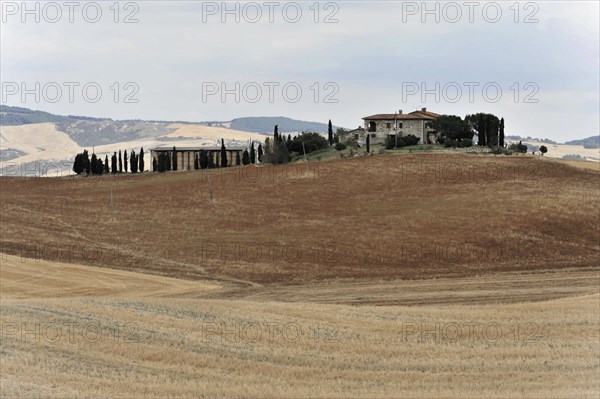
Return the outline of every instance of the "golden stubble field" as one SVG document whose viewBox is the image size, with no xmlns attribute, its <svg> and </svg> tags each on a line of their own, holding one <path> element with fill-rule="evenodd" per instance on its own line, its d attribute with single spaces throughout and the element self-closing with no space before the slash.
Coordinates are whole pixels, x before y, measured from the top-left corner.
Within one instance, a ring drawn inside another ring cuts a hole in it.
<svg viewBox="0 0 600 399">
<path fill-rule="evenodd" d="M 213 282 L 180 280 L 121 271 L 34 260 L 7 255 L 2 258 L 2 334 L 0 391 L 3 397 L 356 397 L 528 397 L 598 397 L 600 302 L 598 273 L 566 270 L 526 275 L 513 273 L 490 275 L 484 282 L 474 278 L 413 281 L 409 284 L 386 282 L 379 283 L 389 300 L 394 296 L 390 289 L 398 289 L 397 301 L 407 297 L 407 305 L 359 306 L 338 303 L 351 295 L 369 296 L 375 290 L 342 283 L 328 287 L 311 285 L 290 287 L 284 293 L 264 287 L 261 294 L 244 299 L 229 298 L 227 289 Z M 558 293 L 561 299 L 542 300 Z M 518 293 L 518 300 L 506 297 Z"/>
<path fill-rule="evenodd" d="M 95 179 L 3 179 L 1 195 L 0 299 L 1 305 L 0 391 L 3 397 L 598 397 L 600 393 L 600 301 L 598 255 L 599 172 L 526 157 L 483 157 L 430 154 L 373 157 L 275 168 L 240 168 L 241 174 L 210 174 L 214 201 L 208 201 L 208 176 L 196 172 Z M 112 184 L 116 220 L 112 220 L 109 191 Z"/>
</svg>

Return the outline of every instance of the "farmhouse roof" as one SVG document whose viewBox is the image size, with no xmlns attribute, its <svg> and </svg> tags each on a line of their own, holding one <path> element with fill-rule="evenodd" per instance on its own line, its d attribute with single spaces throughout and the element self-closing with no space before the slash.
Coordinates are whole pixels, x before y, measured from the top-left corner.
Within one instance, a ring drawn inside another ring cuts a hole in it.
<svg viewBox="0 0 600 399">
<path fill-rule="evenodd" d="M 341 134 L 351 134 L 359 132 L 364 132 L 365 129 L 362 127 L 357 127 L 359 128 L 348 131 L 345 131 Z"/>
<path fill-rule="evenodd" d="M 175 146 L 176 151 L 199 151 L 203 150 L 212 151 L 221 151 L 221 146 L 197 147 L 181 147 Z M 174 146 L 164 146 L 160 147 L 151 148 L 150 151 L 172 151 Z M 242 151 L 248 148 L 246 147 L 234 146 L 226 147 L 226 151 Z"/>
<path fill-rule="evenodd" d="M 369 116 L 362 118 L 364 120 L 432 120 L 440 116 L 439 114 L 425 110 L 427 109 L 423 107 L 423 109 L 406 114 L 401 113 L 389 114 L 377 114 Z"/>
</svg>

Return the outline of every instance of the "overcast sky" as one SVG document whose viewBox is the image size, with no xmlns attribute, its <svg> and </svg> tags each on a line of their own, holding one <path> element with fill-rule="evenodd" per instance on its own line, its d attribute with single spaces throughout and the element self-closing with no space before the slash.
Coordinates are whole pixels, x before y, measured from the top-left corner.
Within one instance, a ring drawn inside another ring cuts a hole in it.
<svg viewBox="0 0 600 399">
<path fill-rule="evenodd" d="M 506 2 L 403 2 L 389 1 L 287 2 L 226 3 L 231 13 L 226 13 L 222 2 L 162 1 L 114 2 L 77 2 L 72 6 L 64 3 L 28 2 L 28 14 L 20 2 L 2 1 L 1 52 L 2 103 L 63 114 L 163 120 L 228 120 L 243 116 L 283 116 L 312 121 L 332 121 L 338 126 L 357 127 L 364 116 L 377 113 L 409 112 L 422 107 L 441 114 L 493 113 L 506 119 L 507 133 L 566 141 L 600 133 L 599 68 L 599 12 L 598 1 Z"/>
</svg>

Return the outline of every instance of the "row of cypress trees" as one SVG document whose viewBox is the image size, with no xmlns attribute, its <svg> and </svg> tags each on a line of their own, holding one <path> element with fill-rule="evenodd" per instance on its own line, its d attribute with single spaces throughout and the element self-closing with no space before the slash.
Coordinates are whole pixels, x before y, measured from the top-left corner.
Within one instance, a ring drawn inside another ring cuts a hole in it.
<svg viewBox="0 0 600 399">
<path fill-rule="evenodd" d="M 195 156 L 194 165 L 194 170 L 208 169 L 212 169 L 218 166 L 222 167 L 234 166 L 229 164 L 227 156 L 227 149 L 222 138 L 220 153 L 220 164 L 216 166 L 213 156 L 209 156 L 209 151 L 201 149 Z M 153 170 L 158 172 L 177 171 L 178 167 L 177 150 L 175 145 L 171 152 L 159 152 L 157 159 L 153 159 Z M 262 145 L 260 142 L 257 151 L 253 141 L 249 152 L 246 148 L 241 156 L 236 152 L 235 166 L 243 165 L 254 164 L 258 161 L 262 161 L 263 153 Z"/>
<path fill-rule="evenodd" d="M 127 150 L 124 151 L 124 157 L 119 149 L 117 157 L 117 151 L 111 156 L 110 167 L 108 157 L 106 154 L 104 161 L 93 152 L 90 159 L 87 149 L 76 155 L 73 166 L 73 170 L 76 174 L 99 175 L 112 173 L 113 174 L 128 172 L 129 166 L 131 173 L 143 172 L 145 168 L 144 155 L 143 146 L 137 155 L 133 149 L 128 156 Z"/>
</svg>

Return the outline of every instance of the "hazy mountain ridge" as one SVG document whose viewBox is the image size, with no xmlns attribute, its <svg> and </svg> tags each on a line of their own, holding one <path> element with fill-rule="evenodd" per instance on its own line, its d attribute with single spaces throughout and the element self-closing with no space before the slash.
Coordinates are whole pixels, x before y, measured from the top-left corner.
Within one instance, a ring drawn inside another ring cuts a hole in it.
<svg viewBox="0 0 600 399">
<path fill-rule="evenodd" d="M 584 147 L 585 148 L 591 149 L 595 149 L 600 148 L 600 135 L 595 135 L 597 136 L 593 136 L 586 138 L 578 140 L 574 140 L 566 142 L 565 144 L 574 145 L 580 145 Z"/>
<path fill-rule="evenodd" d="M 144 120 L 137 119 L 127 120 L 115 120 L 108 118 L 70 115 L 66 116 L 52 114 L 44 111 L 40 111 L 19 107 L 0 105 L 0 126 L 14 126 L 43 123 L 55 123 L 58 129 L 68 134 L 74 141 L 83 146 L 103 145 L 121 141 L 130 141 L 142 138 L 157 137 L 173 132 L 167 125 L 178 124 L 202 125 L 213 127 L 221 127 L 229 129 L 268 135 L 272 134 L 275 125 L 279 125 L 279 131 L 283 133 L 294 133 L 308 131 L 327 134 L 329 124 L 325 123 L 297 120 L 286 117 L 246 117 L 236 118 L 230 121 L 203 121 L 199 122 Z"/>
<path fill-rule="evenodd" d="M 314 132 L 324 134 L 328 132 L 328 123 L 313 122 L 297 120 L 286 117 L 243 117 L 232 119 L 230 127 L 233 129 L 259 133 L 264 134 L 273 134 L 274 126 L 278 124 L 279 132 L 284 133 L 296 133 L 306 131 Z M 334 132 L 338 127 L 334 126 Z"/>
</svg>

